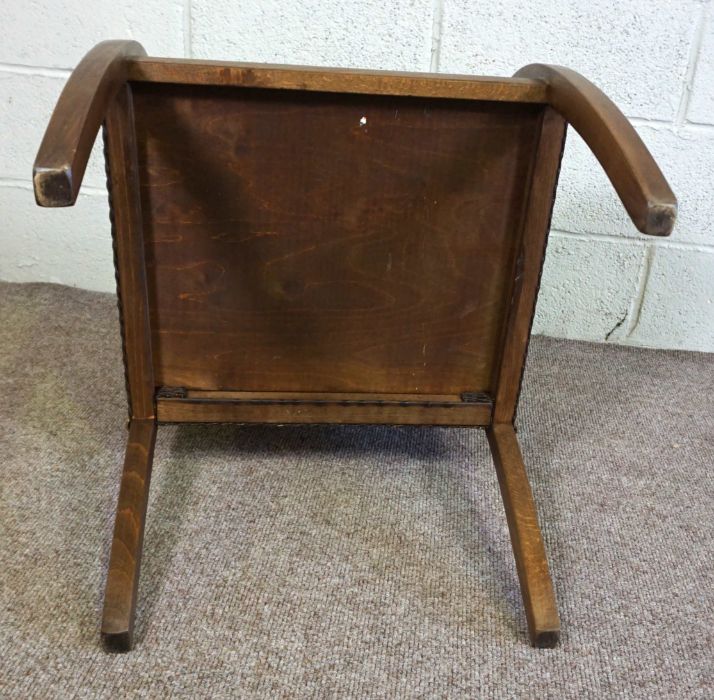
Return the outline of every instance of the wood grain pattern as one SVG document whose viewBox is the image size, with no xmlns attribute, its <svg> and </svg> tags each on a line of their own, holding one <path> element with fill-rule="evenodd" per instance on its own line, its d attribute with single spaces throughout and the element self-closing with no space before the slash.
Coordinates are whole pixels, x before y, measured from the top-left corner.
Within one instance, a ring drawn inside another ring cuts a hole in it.
<svg viewBox="0 0 714 700">
<path fill-rule="evenodd" d="M 602 165 L 635 225 L 643 233 L 665 237 L 671 233 L 677 213 L 677 200 L 654 159 L 629 121 L 606 95 L 588 80 L 574 71 L 565 67 L 540 64 L 531 64 L 518 71 L 514 76 L 542 80 L 548 85 L 547 100 L 579 133 Z"/>
<path fill-rule="evenodd" d="M 566 130 L 565 121 L 549 107 L 543 114 L 540 138 L 534 160 L 519 253 L 516 258 L 512 274 L 511 303 L 498 363 L 496 367 L 493 421 L 497 422 L 512 423 L 515 417 L 533 318 L 551 218 Z"/>
<path fill-rule="evenodd" d="M 129 79 L 136 82 L 171 83 L 185 85 L 206 85 L 362 94 L 519 102 L 524 103 L 545 103 L 547 88 L 540 80 L 459 75 L 419 73 L 245 63 L 187 59 L 138 58 L 129 62 Z"/>
<path fill-rule="evenodd" d="M 145 254 L 141 211 L 132 97 L 130 89 L 124 85 L 107 111 L 105 134 L 105 155 L 107 162 L 108 184 L 113 233 L 123 348 L 131 417 L 141 419 L 153 418 L 155 414 L 154 397 L 155 392 L 145 264 Z"/>
<path fill-rule="evenodd" d="M 392 394 L 356 392 L 352 393 L 340 392 L 252 392 L 201 390 L 187 390 L 182 392 L 184 398 L 207 400 L 213 399 L 224 400 L 229 399 L 263 401 L 328 401 L 335 402 L 354 401 L 378 403 L 388 402 L 395 403 L 454 403 L 463 401 L 461 396 L 452 394 Z M 490 403 L 490 399 L 486 395 L 482 395 L 479 399 Z M 159 390 L 160 397 L 165 390 Z M 172 389 L 167 389 L 170 394 Z"/>
<path fill-rule="evenodd" d="M 560 623 L 555 596 L 534 502 L 514 428 L 509 424 L 495 424 L 486 430 L 493 457 L 503 500 L 524 603 L 531 642 L 535 647 L 551 647 L 557 644 L 560 632 Z"/>
<path fill-rule="evenodd" d="M 507 294 L 540 117 L 541 106 L 272 91 L 144 85 L 134 87 L 150 297 L 156 384 L 189 388 L 282 391 L 352 391 L 398 393 L 453 393 L 489 390 L 508 300 Z"/>
<path fill-rule="evenodd" d="M 156 433 L 156 423 L 152 420 L 131 420 L 129 428 L 128 441 L 118 500 L 116 518 L 107 579 L 101 633 L 106 646 L 113 651 L 128 651 L 133 645 L 133 632 L 146 513 Z"/>
<path fill-rule="evenodd" d="M 459 396 L 414 394 L 404 395 L 337 394 L 296 392 L 277 395 L 273 392 L 194 392 L 186 392 L 185 398 L 157 398 L 157 417 L 159 422 L 171 422 L 306 423 L 480 426 L 490 425 L 491 419 L 491 400 L 485 396 L 477 401 L 463 402 Z"/>
<path fill-rule="evenodd" d="M 91 51 L 72 74 L 53 114 L 35 164 L 34 180 L 37 203 L 51 207 L 74 203 L 98 126 L 106 116 L 105 142 L 131 419 L 107 583 L 102 633 L 109 649 L 131 649 L 141 552 L 157 422 L 377 423 L 485 426 L 506 510 L 532 644 L 551 647 L 558 641 L 560 622 L 533 499 L 513 425 L 549 226 L 567 120 L 573 124 L 601 162 L 637 227 L 647 234 L 668 235 L 674 220 L 677 201 L 646 148 L 620 111 L 593 85 L 569 69 L 539 65 L 524 67 L 515 78 L 482 78 L 146 58 L 135 42 L 105 42 Z"/>
<path fill-rule="evenodd" d="M 103 41 L 90 51 L 77 66 L 64 87 L 48 125 L 33 167 L 33 179 L 36 202 L 41 206 L 50 207 L 70 206 L 75 203 L 93 144 L 108 107 L 117 92 L 125 83 L 127 76 L 127 57 L 145 55 L 143 47 L 135 41 Z"/>
</svg>

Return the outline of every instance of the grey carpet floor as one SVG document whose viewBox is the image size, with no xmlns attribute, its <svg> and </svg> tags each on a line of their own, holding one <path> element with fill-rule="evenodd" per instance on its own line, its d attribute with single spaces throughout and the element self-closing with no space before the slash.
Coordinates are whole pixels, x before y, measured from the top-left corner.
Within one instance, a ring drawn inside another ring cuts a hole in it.
<svg viewBox="0 0 714 700">
<path fill-rule="evenodd" d="M 554 650 L 530 649 L 504 514 L 484 435 L 479 430 L 369 427 L 163 427 L 159 431 L 145 543 L 135 652 L 108 656 L 99 646 L 98 625 L 125 437 L 125 409 L 114 297 L 56 286 L 1 284 L 0 289 L 0 697 L 473 698 L 714 698 L 714 485 L 714 355 L 655 351 L 537 338 L 533 340 L 519 416 L 519 432 L 542 523 L 562 616 L 563 642 Z"/>
</svg>

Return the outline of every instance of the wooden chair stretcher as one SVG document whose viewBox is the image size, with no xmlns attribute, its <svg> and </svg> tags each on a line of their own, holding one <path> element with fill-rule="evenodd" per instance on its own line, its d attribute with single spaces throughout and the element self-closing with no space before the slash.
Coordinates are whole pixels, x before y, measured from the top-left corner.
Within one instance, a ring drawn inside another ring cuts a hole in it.
<svg viewBox="0 0 714 700">
<path fill-rule="evenodd" d="M 395 73 L 148 58 L 139 43 L 107 40 L 90 51 L 70 76 L 48 125 L 32 172 L 37 204 L 55 208 L 75 204 L 96 132 L 103 125 L 130 422 L 106 587 L 102 635 L 110 650 L 131 649 L 145 517 L 157 425 L 168 422 L 354 423 L 480 426 L 487 432 L 502 492 L 532 645 L 555 646 L 561 627 L 536 511 L 514 427 L 514 421 L 550 221 L 567 122 L 578 131 L 602 165 L 638 230 L 648 235 L 669 236 L 676 216 L 676 199 L 642 140 L 614 104 L 590 82 L 567 68 L 533 64 L 506 78 Z"/>
</svg>

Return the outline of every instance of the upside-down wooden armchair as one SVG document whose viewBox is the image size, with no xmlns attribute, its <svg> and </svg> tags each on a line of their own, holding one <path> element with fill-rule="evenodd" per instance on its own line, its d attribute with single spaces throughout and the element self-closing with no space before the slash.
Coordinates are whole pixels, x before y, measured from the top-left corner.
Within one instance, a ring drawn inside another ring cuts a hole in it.
<svg viewBox="0 0 714 700">
<path fill-rule="evenodd" d="M 416 424 L 486 428 L 505 506 L 532 644 L 552 647 L 558 640 L 560 624 L 537 515 L 513 426 L 567 125 L 571 123 L 596 155 L 639 231 L 650 235 L 668 236 L 675 220 L 676 200 L 658 167 L 630 123 L 604 94 L 574 71 L 556 66 L 529 65 L 508 78 L 392 73 L 147 58 L 139 43 L 107 40 L 90 51 L 70 77 L 51 118 L 33 168 L 37 204 L 57 208 L 75 203 L 95 136 L 103 123 L 130 421 L 106 589 L 102 634 L 109 649 L 131 649 L 146 507 L 157 424 L 207 422 Z"/>
</svg>

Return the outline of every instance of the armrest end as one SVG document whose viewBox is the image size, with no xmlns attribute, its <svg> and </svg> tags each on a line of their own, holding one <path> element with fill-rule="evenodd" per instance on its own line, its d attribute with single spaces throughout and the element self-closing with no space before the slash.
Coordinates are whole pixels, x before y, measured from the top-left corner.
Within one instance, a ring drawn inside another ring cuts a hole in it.
<svg viewBox="0 0 714 700">
<path fill-rule="evenodd" d="M 72 206 L 76 200 L 76 194 L 73 195 L 72 178 L 71 168 L 67 167 L 61 168 L 45 168 L 35 166 L 33 170 L 33 183 L 36 202 L 41 207 L 59 207 Z"/>
<path fill-rule="evenodd" d="M 47 128 L 33 167 L 33 183 L 36 201 L 39 206 L 52 207 L 70 206 L 75 203 L 95 138 L 109 106 L 120 88 L 126 82 L 128 60 L 133 57 L 146 55 L 143 47 L 135 41 L 103 41 L 86 55 L 71 74 L 60 96 Z"/>
<path fill-rule="evenodd" d="M 657 236 L 669 236 L 673 229 L 677 214 L 677 204 L 675 200 L 675 203 L 649 204 L 646 221 L 642 233 Z"/>
<path fill-rule="evenodd" d="M 599 161 L 608 176 L 637 229 L 642 233 L 658 236 L 668 236 L 672 231 L 677 212 L 677 201 L 667 181 L 647 148 L 628 120 L 609 98 L 581 75 L 565 67 L 541 64 L 531 64 L 518 71 L 515 75 L 543 81 L 547 86 L 548 101 L 582 137 Z"/>
</svg>

